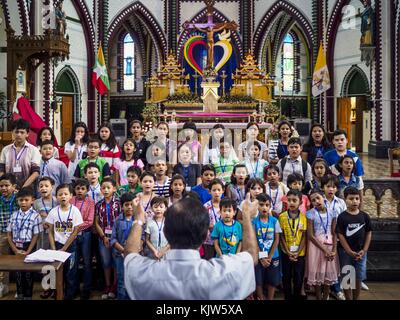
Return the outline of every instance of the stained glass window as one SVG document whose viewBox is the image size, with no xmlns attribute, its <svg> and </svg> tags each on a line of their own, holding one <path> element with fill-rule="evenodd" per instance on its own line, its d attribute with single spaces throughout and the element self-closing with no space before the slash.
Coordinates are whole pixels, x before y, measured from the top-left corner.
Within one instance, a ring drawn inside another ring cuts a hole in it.
<svg viewBox="0 0 400 320">
<path fill-rule="evenodd" d="M 135 60 L 135 45 L 133 40 L 130 34 L 127 34 L 124 39 L 124 48 L 123 52 L 124 56 L 124 64 L 123 68 L 124 72 L 124 90 L 134 90 L 135 88 L 135 70 L 134 66 Z"/>
<path fill-rule="evenodd" d="M 287 92 L 289 92 L 293 91 L 293 87 L 295 75 L 294 60 L 294 42 L 293 38 L 290 34 L 286 34 L 286 35 L 283 42 L 283 51 L 282 49 L 283 55 L 283 90 Z"/>
</svg>

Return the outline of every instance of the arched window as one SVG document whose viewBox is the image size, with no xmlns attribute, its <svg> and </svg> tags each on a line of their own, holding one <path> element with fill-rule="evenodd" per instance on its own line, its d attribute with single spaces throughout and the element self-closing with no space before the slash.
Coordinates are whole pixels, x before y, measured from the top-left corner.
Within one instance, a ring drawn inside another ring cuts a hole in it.
<svg viewBox="0 0 400 320">
<path fill-rule="evenodd" d="M 283 86 L 283 91 L 288 92 L 292 92 L 293 90 L 295 75 L 295 71 L 294 48 L 294 42 L 293 38 L 290 34 L 286 34 L 283 43 L 282 53 L 283 66 L 282 70 Z"/>
<path fill-rule="evenodd" d="M 124 82 L 123 80 L 124 87 L 123 85 L 124 90 L 134 90 L 135 88 L 135 70 L 134 66 L 135 62 L 135 45 L 133 40 L 130 34 L 129 33 L 125 36 L 124 41 L 123 53 L 124 59 L 124 67 L 123 71 L 124 77 L 123 76 Z"/>
</svg>

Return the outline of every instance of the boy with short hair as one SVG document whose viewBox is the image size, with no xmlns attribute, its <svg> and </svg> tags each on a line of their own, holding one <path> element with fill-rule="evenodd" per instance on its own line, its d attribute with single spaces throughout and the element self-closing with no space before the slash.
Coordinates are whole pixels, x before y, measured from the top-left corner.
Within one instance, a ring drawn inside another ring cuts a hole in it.
<svg viewBox="0 0 400 320">
<path fill-rule="evenodd" d="M 345 189 L 344 194 L 347 207 L 347 210 L 339 215 L 337 223 L 336 231 L 338 235 L 340 243 L 338 247 L 338 252 L 340 261 L 340 265 L 342 273 L 342 277 L 346 276 L 345 266 L 351 266 L 355 268 L 356 278 L 356 284 L 355 288 L 346 287 L 348 284 L 343 284 L 346 300 L 358 300 L 360 296 L 361 286 L 361 282 L 366 279 L 366 274 L 367 252 L 371 243 L 372 233 L 372 227 L 370 218 L 368 214 L 360 210 L 361 198 L 360 191 L 353 187 L 349 187 Z"/>
<path fill-rule="evenodd" d="M 104 199 L 95 204 L 95 224 L 96 230 L 99 236 L 99 248 L 103 266 L 106 285 L 105 291 L 102 297 L 103 300 L 114 299 L 117 290 L 116 283 L 117 280 L 115 276 L 113 284 L 111 281 L 111 275 L 114 270 L 114 263 L 112 253 L 112 248 L 110 243 L 115 222 L 121 212 L 121 207 L 119 199 L 115 196 L 116 190 L 116 183 L 112 178 L 108 177 L 103 179 L 101 186 L 101 191 L 104 196 Z"/>
<path fill-rule="evenodd" d="M 45 221 L 50 225 L 49 232 L 49 240 L 51 249 L 71 253 L 71 255 L 65 263 L 63 267 L 65 286 L 65 300 L 71 300 L 75 297 L 77 280 L 78 262 L 76 252 L 76 238 L 79 232 L 79 226 L 83 224 L 82 216 L 78 208 L 70 204 L 73 194 L 72 186 L 68 184 L 60 184 L 56 190 L 56 195 L 59 205 L 51 210 Z"/>
<path fill-rule="evenodd" d="M 201 177 L 202 183 L 192 188 L 192 191 L 197 193 L 203 205 L 212 199 L 212 197 L 209 191 L 208 187 L 211 181 L 215 179 L 216 171 L 215 173 L 215 168 L 211 165 L 204 165 L 203 167 L 202 165 Z"/>
<path fill-rule="evenodd" d="M 38 187 L 39 188 L 40 198 L 34 201 L 33 208 L 39 213 L 42 220 L 43 227 L 43 231 L 40 235 L 38 241 L 38 249 L 49 249 L 48 225 L 45 222 L 46 219 L 49 213 L 53 208 L 57 206 L 57 199 L 53 195 L 55 181 L 50 177 L 45 176 L 40 179 Z"/>
<path fill-rule="evenodd" d="M 0 191 L 1 195 L 0 200 L 0 255 L 9 255 L 9 247 L 7 233 L 7 228 L 10 222 L 10 220 L 13 214 L 18 212 L 19 208 L 18 203 L 16 199 L 16 188 L 17 188 L 15 175 L 8 173 L 0 177 Z M 0 298 L 8 294 L 9 290 L 8 286 L 9 284 L 9 273 L 4 272 L 0 272 Z"/>
<path fill-rule="evenodd" d="M 100 170 L 99 166 L 95 163 L 89 163 L 85 168 L 84 173 L 85 171 L 85 178 L 88 180 L 89 184 L 89 196 L 94 200 L 95 204 L 96 204 L 103 199 L 103 195 L 101 191 L 101 187 L 99 179 L 100 179 Z"/>
<path fill-rule="evenodd" d="M 21 189 L 16 196 L 20 209 L 17 213 L 13 213 L 8 228 L 7 226 L 8 237 L 8 241 L 11 249 L 15 255 L 21 255 L 26 256 L 33 252 L 37 242 L 39 234 L 42 230 L 42 227 L 40 215 L 32 208 L 34 201 L 34 192 L 32 188 L 27 187 Z M 17 272 L 16 280 L 17 286 L 17 300 L 32 300 L 33 288 L 33 272 Z"/>
<path fill-rule="evenodd" d="M 241 252 L 242 240 L 242 227 L 240 222 L 235 221 L 234 217 L 236 213 L 237 206 L 235 201 L 229 198 L 225 198 L 220 201 L 220 214 L 221 218 L 215 225 L 211 234 L 211 237 L 214 241 L 214 247 L 218 257 L 222 257 L 222 255 L 232 254 L 236 254 Z"/>
<path fill-rule="evenodd" d="M 14 143 L 3 148 L 0 155 L 0 176 L 6 173 L 13 173 L 16 177 L 18 186 L 27 187 L 33 185 L 40 173 L 40 154 L 37 147 L 27 142 L 27 139 L 29 135 L 30 126 L 29 122 L 23 119 L 18 119 L 12 123 L 11 129 L 12 129 L 14 139 Z"/>
<path fill-rule="evenodd" d="M 92 277 L 92 228 L 94 221 L 94 210 L 95 204 L 93 199 L 88 196 L 89 188 L 89 182 L 84 179 L 76 179 L 74 186 L 75 195 L 69 202 L 78 208 L 81 213 L 83 222 L 79 227 L 79 232 L 76 239 L 77 247 L 77 260 L 78 262 L 82 256 L 83 259 L 83 288 L 80 295 L 81 300 L 88 300 L 90 296 Z"/>
<path fill-rule="evenodd" d="M 252 223 L 254 227 L 259 248 L 259 262 L 255 268 L 256 282 L 256 292 L 259 300 L 273 300 L 274 298 L 276 288 L 281 284 L 281 277 L 279 251 L 278 247 L 280 234 L 282 231 L 278 219 L 271 214 L 272 210 L 272 201 L 271 197 L 263 193 L 257 196 L 258 204 L 258 216 L 253 219 Z M 267 286 L 267 298 L 264 294 L 264 287 Z"/>
<path fill-rule="evenodd" d="M 139 167 L 133 166 L 132 166 L 128 168 L 127 172 L 127 176 L 128 184 L 126 185 L 121 186 L 118 190 L 118 195 L 121 196 L 124 194 L 129 192 L 136 196 L 138 193 L 142 192 L 142 189 L 139 183 L 139 179 L 142 173 L 142 171 Z"/>
<path fill-rule="evenodd" d="M 67 183 L 67 184 L 71 183 L 71 178 L 69 177 L 68 170 L 67 166 L 61 161 L 53 157 L 54 151 L 54 142 L 50 140 L 46 140 L 40 144 L 41 148 L 40 150 L 42 158 L 40 164 L 40 177 L 44 177 L 46 176 L 52 178 L 54 181 L 53 188 L 54 186 L 54 194 L 57 187 L 61 184 Z"/>
<path fill-rule="evenodd" d="M 113 228 L 110 244 L 113 249 L 113 257 L 115 262 L 117 278 L 117 300 L 129 300 L 124 284 L 124 248 L 130 232 L 133 225 L 134 219 L 134 207 L 133 202 L 135 198 L 133 194 L 128 192 L 123 194 L 120 199 L 121 204 L 122 208 L 122 213 L 118 217 L 115 222 Z M 143 246 L 143 240 L 142 243 Z"/>
<path fill-rule="evenodd" d="M 230 182 L 231 176 L 234 168 L 239 162 L 233 149 L 229 141 L 221 141 L 219 148 L 220 154 L 217 160 L 213 163 L 216 173 L 216 177 L 222 181 L 226 184 Z"/>
<path fill-rule="evenodd" d="M 347 149 L 348 139 L 347 135 L 345 131 L 341 129 L 334 131 L 333 136 L 333 144 L 335 149 L 331 150 L 324 154 L 324 158 L 335 175 L 340 175 L 335 166 L 338 162 L 342 156 L 347 155 L 351 156 L 355 163 L 355 173 L 354 171 L 355 176 L 360 177 L 364 176 L 364 171 L 362 163 L 357 153 L 354 152 L 349 149 Z"/>
<path fill-rule="evenodd" d="M 156 160 L 154 165 L 155 169 L 155 177 L 156 175 L 155 185 L 153 190 L 157 195 L 158 196 L 162 197 L 169 198 L 170 179 L 167 175 L 168 167 L 166 161 L 162 159 L 157 159 L 159 160 Z"/>
<path fill-rule="evenodd" d="M 295 174 L 290 174 L 287 179 L 287 185 L 290 191 L 291 190 L 297 190 L 301 192 L 302 192 L 304 185 L 304 180 L 303 176 L 298 173 L 293 173 Z M 302 202 L 300 206 L 300 211 L 302 212 L 306 212 L 310 209 L 311 205 L 309 198 L 305 195 L 303 194 L 302 198 Z M 282 201 L 284 205 L 284 211 L 286 211 L 288 206 L 287 203 L 287 197 L 286 195 L 282 197 Z"/>
<path fill-rule="evenodd" d="M 288 201 L 288 210 L 279 216 L 279 221 L 282 231 L 282 237 L 280 243 L 282 253 L 281 257 L 282 265 L 283 284 L 285 300 L 296 300 L 301 299 L 301 292 L 305 270 L 305 255 L 306 243 L 307 221 L 306 214 L 299 210 L 302 200 L 302 193 L 297 190 L 290 190 L 287 195 Z"/>
<path fill-rule="evenodd" d="M 79 162 L 74 174 L 76 178 L 85 178 L 85 169 L 87 165 L 91 163 L 95 163 L 99 168 L 100 175 L 99 180 L 100 184 L 104 177 L 110 177 L 111 175 L 110 166 L 104 158 L 99 157 L 101 145 L 100 141 L 96 139 L 92 139 L 88 141 L 87 151 L 87 158 L 80 161 Z"/>
<path fill-rule="evenodd" d="M 277 165 L 281 174 L 281 179 L 284 184 L 287 184 L 287 179 L 290 174 L 297 173 L 301 174 L 304 178 L 305 182 L 311 181 L 313 177 L 312 176 L 312 169 L 310 165 L 306 161 L 302 159 L 301 155 L 302 149 L 302 144 L 300 138 L 293 137 L 288 140 L 288 149 L 289 155 L 280 160 Z"/>
</svg>

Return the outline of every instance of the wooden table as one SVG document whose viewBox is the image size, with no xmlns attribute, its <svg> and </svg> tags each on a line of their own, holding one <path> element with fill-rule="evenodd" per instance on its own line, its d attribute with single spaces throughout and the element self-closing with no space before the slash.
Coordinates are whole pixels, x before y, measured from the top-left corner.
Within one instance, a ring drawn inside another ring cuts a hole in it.
<svg viewBox="0 0 400 320">
<path fill-rule="evenodd" d="M 35 272 L 42 273 L 42 268 L 45 266 L 53 266 L 56 271 L 56 300 L 64 300 L 63 275 L 63 262 L 45 263 L 24 263 L 25 256 L 5 255 L 0 255 L 0 271 L 7 272 Z"/>
</svg>

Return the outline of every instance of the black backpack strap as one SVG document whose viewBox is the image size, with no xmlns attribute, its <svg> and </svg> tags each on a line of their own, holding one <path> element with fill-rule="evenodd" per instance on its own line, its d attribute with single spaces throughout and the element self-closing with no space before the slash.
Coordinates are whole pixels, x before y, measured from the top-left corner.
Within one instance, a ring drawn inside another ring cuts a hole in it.
<svg viewBox="0 0 400 320">
<path fill-rule="evenodd" d="M 302 158 L 302 165 L 303 177 L 305 178 L 308 167 L 308 163 L 304 160 Z"/>
</svg>

